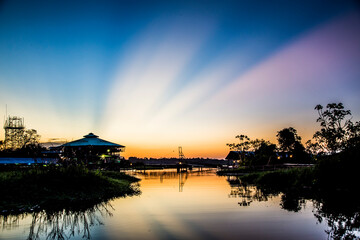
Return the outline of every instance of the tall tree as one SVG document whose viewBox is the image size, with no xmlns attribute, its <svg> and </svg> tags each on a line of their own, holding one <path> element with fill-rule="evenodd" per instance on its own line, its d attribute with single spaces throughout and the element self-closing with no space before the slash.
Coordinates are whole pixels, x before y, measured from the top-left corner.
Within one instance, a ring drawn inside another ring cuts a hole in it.
<svg viewBox="0 0 360 240">
<path fill-rule="evenodd" d="M 245 135 L 238 135 L 234 137 L 240 140 L 239 141 L 238 143 L 228 143 L 225 145 L 229 146 L 230 150 L 239 151 L 239 155 L 242 163 L 244 165 L 249 165 L 251 164 L 251 160 L 247 157 L 245 152 L 248 151 L 251 146 L 251 141 L 249 137 Z"/>
<path fill-rule="evenodd" d="M 351 110 L 345 110 L 342 103 L 331 103 L 326 106 L 326 110 L 324 112 L 323 106 L 319 104 L 315 108 L 319 115 L 318 120 L 316 121 L 320 123 L 321 129 L 315 133 L 313 137 L 321 150 L 325 152 L 335 153 L 344 150 L 347 146 L 348 140 L 354 137 L 354 138 L 358 137 L 359 129 L 359 123 L 352 124 L 350 116 L 351 116 Z M 350 134 L 353 133 L 353 136 Z"/>
<path fill-rule="evenodd" d="M 238 139 L 239 139 L 239 143 L 228 143 L 225 145 L 229 146 L 230 150 L 241 151 L 246 151 L 250 148 L 251 144 L 250 138 L 248 136 L 244 135 L 238 135 L 234 137 Z"/>
<path fill-rule="evenodd" d="M 360 148 L 360 121 L 358 121 L 354 123 L 350 121 L 350 123 L 347 128 L 348 132 L 347 133 L 347 142 L 346 147 L 349 148 Z"/>
<path fill-rule="evenodd" d="M 239 139 L 239 143 L 228 143 L 227 146 L 229 146 L 231 150 L 240 151 L 240 156 L 242 160 L 242 164 L 246 166 L 256 165 L 260 165 L 269 164 L 270 160 L 275 158 L 275 153 L 276 145 L 269 142 L 263 139 L 259 139 L 251 140 L 248 136 L 244 135 L 237 135 L 235 138 Z M 249 154 L 244 152 L 251 151 L 254 153 Z"/>
<path fill-rule="evenodd" d="M 276 150 L 276 145 L 271 143 L 271 142 L 263 140 L 261 140 L 257 143 L 259 143 L 255 149 L 255 158 L 254 160 L 256 165 L 263 165 L 273 163 L 273 160 L 276 159 L 275 148 Z"/>
<path fill-rule="evenodd" d="M 279 145 L 279 149 L 284 152 L 293 152 L 295 148 L 297 143 L 300 143 L 301 139 L 300 135 L 299 137 L 295 128 L 289 127 L 290 128 L 285 128 L 279 131 L 278 132 L 276 136 L 277 136 L 278 143 Z"/>
<path fill-rule="evenodd" d="M 30 145 L 34 146 L 38 144 L 40 139 L 40 135 L 38 135 L 36 130 L 34 129 L 29 129 L 25 131 L 23 137 L 23 148 L 29 145 Z"/>
</svg>

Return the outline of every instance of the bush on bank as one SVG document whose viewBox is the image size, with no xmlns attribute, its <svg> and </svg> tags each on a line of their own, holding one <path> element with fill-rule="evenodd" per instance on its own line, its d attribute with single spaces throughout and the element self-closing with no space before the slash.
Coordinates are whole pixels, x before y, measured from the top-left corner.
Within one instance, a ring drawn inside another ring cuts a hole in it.
<svg viewBox="0 0 360 240">
<path fill-rule="evenodd" d="M 119 172 L 90 171 L 85 166 L 75 166 L 63 167 L 49 166 L 47 167 L 38 167 L 30 169 L 25 169 L 17 171 L 10 171 L 0 172 L 0 211 L 20 211 L 30 209 L 41 206 L 42 207 L 49 206 L 78 204 L 82 202 L 92 202 L 96 203 L 118 197 L 129 195 L 138 194 L 139 190 L 131 184 L 140 180 Z"/>
<path fill-rule="evenodd" d="M 331 189 L 347 191 L 353 190 L 354 188 L 358 189 L 358 177 L 360 166 L 360 149 L 352 149 L 352 150 L 328 156 L 324 156 L 319 159 L 314 167 L 302 168 L 297 168 L 285 170 L 281 170 L 270 172 L 259 172 L 241 176 L 242 181 L 258 185 L 265 186 L 281 190 L 288 189 L 311 188 L 332 190 Z"/>
</svg>

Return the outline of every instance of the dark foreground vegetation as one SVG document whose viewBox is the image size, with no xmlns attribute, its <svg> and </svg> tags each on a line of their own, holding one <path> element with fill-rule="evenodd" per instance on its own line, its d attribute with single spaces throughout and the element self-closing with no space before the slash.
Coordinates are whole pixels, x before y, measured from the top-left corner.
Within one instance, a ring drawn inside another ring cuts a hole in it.
<svg viewBox="0 0 360 240">
<path fill-rule="evenodd" d="M 259 172 L 241 176 L 239 178 L 242 185 L 246 190 L 250 185 L 255 185 L 260 193 L 254 194 L 255 198 L 250 200 L 255 200 L 260 201 L 270 196 L 281 194 L 281 207 L 289 211 L 300 211 L 306 200 L 313 201 L 314 207 L 313 213 L 319 222 L 325 221 L 330 228 L 325 231 L 331 239 L 358 239 L 358 236 L 354 233 L 360 230 L 360 203 L 358 199 L 358 193 L 360 189 L 358 177 L 360 164 L 360 149 L 358 148 L 329 156 L 324 156 L 318 160 L 317 164 L 313 167 L 274 171 L 270 172 Z M 248 197 L 245 204 L 248 204 Z"/>
<path fill-rule="evenodd" d="M 278 132 L 279 150 L 285 152 L 289 152 L 297 163 L 303 163 L 310 159 L 314 166 L 303 168 L 297 168 L 272 171 L 259 171 L 236 177 L 240 187 L 235 193 L 241 193 L 243 200 L 238 203 L 242 206 L 248 206 L 252 200 L 262 201 L 270 197 L 281 194 L 281 207 L 289 211 L 299 211 L 308 199 L 314 203 L 314 214 L 319 222 L 326 221 L 329 228 L 326 232 L 331 239 L 360 239 L 356 232 L 360 231 L 360 202 L 357 195 L 360 189 L 359 182 L 360 156 L 360 122 L 352 122 L 350 110 L 345 110 L 342 104 L 331 103 L 326 106 L 326 110 L 319 104 L 315 108 L 320 116 L 317 120 L 322 128 L 314 134 L 313 141 L 308 141 L 306 149 L 301 146 L 295 129 L 291 128 L 284 129 Z M 247 144 L 248 140 L 237 144 L 242 147 Z M 256 190 L 251 196 L 249 194 L 254 186 Z M 230 143 L 230 147 L 239 147 Z M 239 135 L 241 141 L 245 137 Z"/>
<path fill-rule="evenodd" d="M 360 122 L 353 123 L 350 117 L 351 113 L 350 110 L 344 110 L 342 103 L 336 104 L 327 104 L 327 110 L 323 111 L 323 107 L 319 104 L 315 108 L 320 115 L 316 122 L 320 122 L 321 129 L 315 133 L 313 138 L 315 142 L 308 141 L 308 154 L 311 154 L 314 163 L 314 167 L 301 169 L 260 173 L 253 173 L 242 177 L 243 181 L 249 182 L 274 189 L 279 188 L 283 190 L 293 189 L 291 190 L 308 189 L 340 191 L 353 191 L 359 189 L 358 182 L 358 178 L 360 163 Z M 285 141 L 282 137 L 282 143 L 292 141 Z M 283 132 L 285 130 L 281 130 L 278 135 Z"/>
<path fill-rule="evenodd" d="M 242 134 L 235 137 L 239 141 L 236 143 L 228 143 L 227 146 L 238 154 L 237 159 L 232 156 L 228 156 L 230 160 L 239 160 L 238 164 L 234 164 L 234 168 L 236 166 L 251 168 L 255 166 L 273 165 L 277 165 L 285 163 L 302 164 L 316 164 L 318 160 L 325 156 L 337 155 L 344 152 L 350 153 L 360 147 L 360 121 L 352 122 L 351 111 L 345 109 L 342 103 L 331 103 L 326 106 L 326 110 L 322 105 L 318 105 L 314 108 L 318 113 L 318 117 L 316 121 L 320 124 L 320 129 L 313 134 L 313 139 L 306 142 L 306 148 L 301 142 L 301 138 L 293 127 L 285 128 L 277 132 L 277 145 L 263 139 L 258 139 L 252 140 L 247 136 Z"/>
<path fill-rule="evenodd" d="M 256 186 L 256 193 L 251 196 L 244 196 L 244 201 L 238 203 L 243 206 L 249 205 L 251 201 L 263 201 L 270 197 L 281 194 L 281 200 L 280 204 L 283 209 L 295 212 L 300 211 L 305 204 L 307 199 L 313 203 L 313 213 L 319 223 L 324 222 L 329 226 L 326 232 L 330 239 L 359 239 L 356 234 L 360 229 L 360 204 L 358 196 L 359 188 L 358 173 L 360 165 L 360 152 L 358 148 L 356 151 L 349 152 L 345 152 L 320 159 L 317 165 L 313 167 L 265 172 L 252 173 L 247 175 L 239 176 L 242 190 L 238 192 L 248 193 L 251 186 Z"/>
<path fill-rule="evenodd" d="M 140 194 L 137 185 L 131 184 L 140 180 L 119 172 L 103 171 L 92 171 L 82 166 L 70 166 L 66 167 L 52 166 L 42 167 L 38 166 L 32 168 L 18 169 L 15 171 L 4 171 L 0 172 L 0 208 L 1 214 L 6 214 L 10 212 L 32 212 L 38 209 L 62 209 L 67 207 L 82 206 L 92 206 L 116 197 L 121 197 L 129 195 Z"/>
<path fill-rule="evenodd" d="M 317 164 L 312 167 L 302 168 L 297 168 L 267 172 L 257 172 L 244 175 L 240 177 L 242 181 L 258 185 L 268 189 L 279 190 L 285 190 L 302 191 L 303 189 L 322 190 L 349 192 L 360 189 L 358 178 L 360 163 L 360 149 L 353 150 L 355 151 L 344 152 L 330 156 L 324 156 L 319 159 L 318 160 Z"/>
</svg>

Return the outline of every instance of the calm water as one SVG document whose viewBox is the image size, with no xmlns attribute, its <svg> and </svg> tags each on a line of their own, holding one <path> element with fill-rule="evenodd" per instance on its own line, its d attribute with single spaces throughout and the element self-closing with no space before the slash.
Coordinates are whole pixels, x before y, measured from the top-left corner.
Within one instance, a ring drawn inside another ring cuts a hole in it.
<svg viewBox="0 0 360 240">
<path fill-rule="evenodd" d="M 330 228 L 325 218 L 315 217 L 320 214 L 314 203 L 308 200 L 304 201 L 298 201 L 299 205 L 294 207 L 284 207 L 284 198 L 283 194 L 266 195 L 255 187 L 242 187 L 235 178 L 220 177 L 215 175 L 214 171 L 183 173 L 179 174 L 174 171 L 148 171 L 131 173 L 141 178 L 140 187 L 142 195 L 116 199 L 107 203 L 101 204 L 85 211 L 64 210 L 63 212 L 48 213 L 44 212 L 18 216 L 2 217 L 1 223 L 0 239 L 45 239 L 46 237 L 58 239 L 60 237 L 75 239 L 89 238 L 93 239 L 327 239 Z"/>
</svg>

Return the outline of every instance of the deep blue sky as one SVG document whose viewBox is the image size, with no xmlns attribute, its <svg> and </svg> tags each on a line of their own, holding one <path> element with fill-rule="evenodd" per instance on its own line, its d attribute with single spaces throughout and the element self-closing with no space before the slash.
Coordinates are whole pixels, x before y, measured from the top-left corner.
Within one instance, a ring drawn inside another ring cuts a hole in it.
<svg viewBox="0 0 360 240">
<path fill-rule="evenodd" d="M 273 140 L 278 128 L 294 126 L 309 139 L 316 125 L 313 106 L 320 103 L 324 105 L 331 101 L 342 101 L 359 117 L 359 70 L 354 66 L 359 66 L 360 55 L 359 46 L 359 5 L 352 1 L 1 1 L 0 9 L 0 106 L 8 105 L 8 114 L 24 116 L 28 127 L 37 129 L 45 142 L 49 138 L 78 138 L 91 131 L 122 144 L 136 146 L 137 152 L 143 146 L 164 152 L 179 145 L 197 146 L 198 154 L 206 156 L 207 146 L 223 146 L 237 134 L 244 133 L 252 137 L 261 137 Z M 299 120 L 298 113 L 308 118 Z M 211 156 L 221 156 L 219 150 Z M 251 99 L 261 92 L 261 97 Z M 308 126 L 312 120 L 314 126 Z"/>
</svg>

